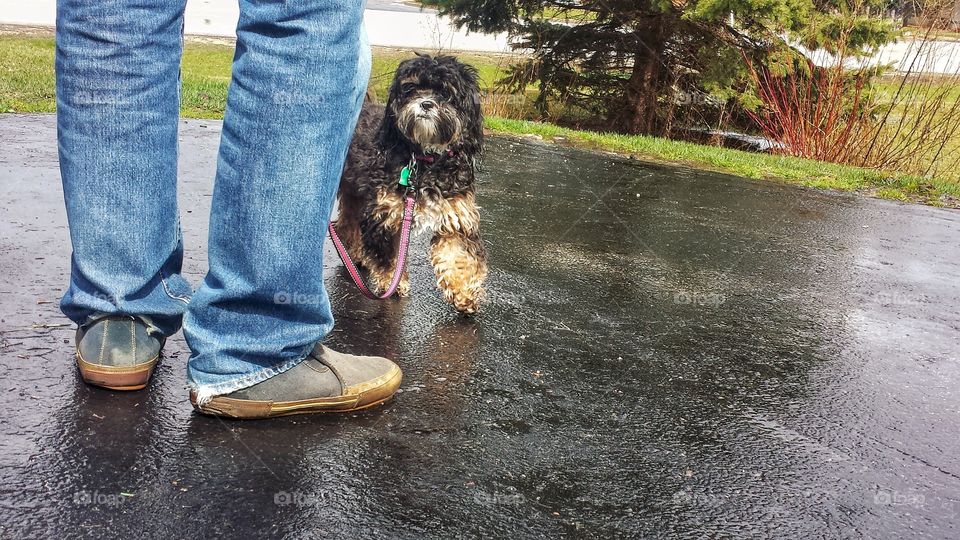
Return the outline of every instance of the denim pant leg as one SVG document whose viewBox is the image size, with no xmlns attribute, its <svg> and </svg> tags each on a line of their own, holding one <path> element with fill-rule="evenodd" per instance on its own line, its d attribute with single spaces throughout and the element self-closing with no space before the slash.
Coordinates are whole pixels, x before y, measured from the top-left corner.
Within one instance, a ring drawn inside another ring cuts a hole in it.
<svg viewBox="0 0 960 540">
<path fill-rule="evenodd" d="M 64 314 L 80 325 L 100 314 L 131 314 L 146 317 L 162 335 L 170 335 L 179 328 L 191 290 L 181 275 L 182 245 L 178 221 L 176 193 L 177 137 L 180 58 L 181 54 L 184 0 L 151 0 L 104 2 L 89 0 L 57 0 L 56 79 L 58 142 L 61 174 L 73 252 L 69 287 L 60 304 Z"/>
<path fill-rule="evenodd" d="M 261 3 L 241 0 L 232 78 L 222 132 L 210 221 L 209 272 L 191 301 L 183 328 L 192 352 L 188 365 L 188 380 L 200 401 L 256 384 L 297 364 L 332 329 L 333 319 L 322 277 L 324 239 L 348 146 L 353 132 L 370 71 L 369 49 L 361 38 L 363 3 L 331 0 Z"/>
</svg>

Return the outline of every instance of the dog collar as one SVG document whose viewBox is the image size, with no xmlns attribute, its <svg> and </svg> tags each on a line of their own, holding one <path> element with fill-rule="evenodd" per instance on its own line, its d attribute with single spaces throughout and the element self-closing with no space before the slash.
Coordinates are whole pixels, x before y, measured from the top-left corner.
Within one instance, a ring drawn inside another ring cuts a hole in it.
<svg viewBox="0 0 960 540">
<path fill-rule="evenodd" d="M 442 155 L 438 154 L 414 154 L 411 155 L 411 159 L 407 166 L 402 168 L 399 176 L 398 183 L 399 186 L 409 191 L 414 190 L 413 180 L 416 176 L 416 170 L 418 163 L 422 162 L 428 164 L 433 164 Z M 456 154 L 452 149 L 448 149 L 446 153 L 447 157 L 452 157 Z"/>
<path fill-rule="evenodd" d="M 419 162 L 423 162 L 428 164 L 432 164 L 442 155 L 438 154 L 414 154 L 415 161 Z M 447 157 L 454 157 L 455 153 L 453 149 L 448 149 L 446 153 Z"/>
</svg>

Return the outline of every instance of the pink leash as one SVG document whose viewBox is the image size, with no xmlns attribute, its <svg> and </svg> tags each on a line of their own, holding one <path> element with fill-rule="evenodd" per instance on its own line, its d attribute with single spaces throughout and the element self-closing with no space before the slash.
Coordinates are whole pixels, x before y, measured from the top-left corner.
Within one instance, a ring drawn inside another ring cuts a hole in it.
<svg viewBox="0 0 960 540">
<path fill-rule="evenodd" d="M 391 283 L 387 290 L 380 296 L 375 295 L 365 284 L 360 274 L 335 230 L 333 221 L 328 227 L 331 238 L 341 259 L 359 290 L 368 298 L 378 300 L 386 299 L 393 295 L 399 285 L 405 266 L 415 203 L 414 197 L 408 194 L 406 197 L 403 221 L 400 236 L 400 243 L 398 248 L 397 263 Z"/>
</svg>

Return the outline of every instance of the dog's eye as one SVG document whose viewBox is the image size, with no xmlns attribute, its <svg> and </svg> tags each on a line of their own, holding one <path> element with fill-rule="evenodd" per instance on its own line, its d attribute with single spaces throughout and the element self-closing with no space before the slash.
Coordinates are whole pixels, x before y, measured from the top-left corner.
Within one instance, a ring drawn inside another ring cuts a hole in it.
<svg viewBox="0 0 960 540">
<path fill-rule="evenodd" d="M 409 82 L 401 85 L 401 92 L 404 94 L 408 94 L 415 90 L 416 86 L 414 83 L 409 83 Z"/>
</svg>

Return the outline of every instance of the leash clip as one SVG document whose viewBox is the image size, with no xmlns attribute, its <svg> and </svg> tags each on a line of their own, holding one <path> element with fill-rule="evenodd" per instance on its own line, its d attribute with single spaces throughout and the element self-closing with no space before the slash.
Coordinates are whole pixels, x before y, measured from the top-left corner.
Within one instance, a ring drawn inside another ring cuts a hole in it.
<svg viewBox="0 0 960 540">
<path fill-rule="evenodd" d="M 407 196 L 416 191 L 412 181 L 416 176 L 417 163 L 416 156 L 412 153 L 410 163 L 401 169 L 398 185 L 404 188 Z"/>
</svg>

